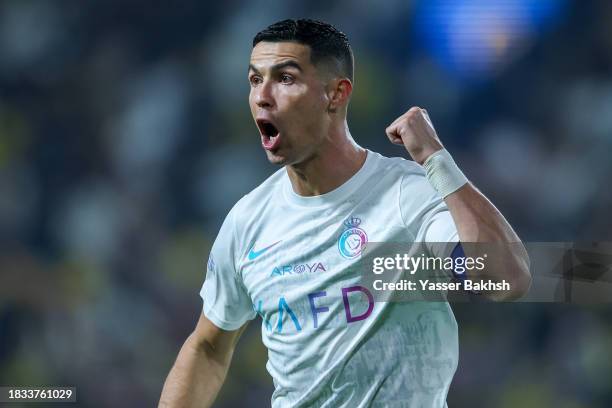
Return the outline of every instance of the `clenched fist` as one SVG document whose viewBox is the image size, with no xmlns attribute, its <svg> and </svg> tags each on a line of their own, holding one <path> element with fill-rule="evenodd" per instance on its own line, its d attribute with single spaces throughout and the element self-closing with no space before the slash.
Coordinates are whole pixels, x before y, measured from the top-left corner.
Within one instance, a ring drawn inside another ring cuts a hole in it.
<svg viewBox="0 0 612 408">
<path fill-rule="evenodd" d="M 418 107 L 413 107 L 398 118 L 390 125 L 386 128 L 386 133 L 392 143 L 404 146 L 414 160 L 421 165 L 425 162 L 428 157 L 435 152 L 443 148 L 443 146 L 438 137 L 426 110 Z"/>
</svg>

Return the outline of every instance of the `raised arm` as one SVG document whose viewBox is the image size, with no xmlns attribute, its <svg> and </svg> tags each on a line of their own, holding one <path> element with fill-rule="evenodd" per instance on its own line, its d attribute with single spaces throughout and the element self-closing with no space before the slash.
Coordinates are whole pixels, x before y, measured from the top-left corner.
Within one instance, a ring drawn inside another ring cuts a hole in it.
<svg viewBox="0 0 612 408">
<path fill-rule="evenodd" d="M 477 278 L 488 279 L 499 282 L 504 280 L 510 284 L 510 291 L 486 291 L 483 295 L 493 300 L 506 300 L 518 298 L 526 293 L 530 285 L 531 279 L 528 255 L 520 239 L 501 213 L 488 199 L 465 178 L 441 143 L 425 109 L 414 107 L 393 122 L 386 130 L 387 135 L 393 144 L 403 145 L 417 163 L 425 166 L 429 181 L 444 199 L 456 226 L 460 240 L 463 244 L 472 243 L 494 243 L 501 244 L 494 247 L 495 258 L 491 263 L 491 267 L 487 268 Z"/>
<path fill-rule="evenodd" d="M 237 341 L 248 323 L 246 323 L 239 329 L 232 331 L 223 330 L 217 327 L 202 313 L 194 331 L 190 334 L 183 345 L 173 366 L 165 382 L 158 407 L 169 408 L 211 407 L 225 379 Z"/>
</svg>

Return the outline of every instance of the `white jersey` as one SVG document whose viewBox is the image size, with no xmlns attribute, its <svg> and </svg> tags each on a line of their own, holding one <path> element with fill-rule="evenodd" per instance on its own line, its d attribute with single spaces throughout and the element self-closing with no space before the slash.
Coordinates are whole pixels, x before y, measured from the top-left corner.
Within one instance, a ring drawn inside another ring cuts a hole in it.
<svg viewBox="0 0 612 408">
<path fill-rule="evenodd" d="M 279 170 L 235 205 L 226 218 L 211 251 L 206 278 L 201 293 L 204 303 L 204 315 L 222 330 L 233 330 L 259 315 L 263 342 L 269 350 L 267 368 L 274 381 L 272 407 L 408 407 L 421 408 L 444 407 L 449 386 L 458 363 L 458 338 L 456 320 L 447 302 L 422 302 L 396 303 L 374 302 L 371 293 L 359 283 L 359 276 L 353 269 L 365 242 L 457 242 L 457 231 L 445 203 L 429 184 L 421 167 L 416 163 L 400 158 L 387 158 L 369 150 L 365 163 L 355 175 L 337 189 L 319 196 L 303 197 L 294 192 L 285 169 Z"/>
</svg>

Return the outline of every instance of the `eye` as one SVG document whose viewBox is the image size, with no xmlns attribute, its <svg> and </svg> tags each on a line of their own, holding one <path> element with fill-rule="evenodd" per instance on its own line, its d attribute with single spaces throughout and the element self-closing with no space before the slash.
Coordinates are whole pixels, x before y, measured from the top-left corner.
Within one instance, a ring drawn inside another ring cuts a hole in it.
<svg viewBox="0 0 612 408">
<path fill-rule="evenodd" d="M 292 76 L 287 74 L 281 74 L 280 78 L 282 83 L 285 84 L 289 84 L 293 83 L 294 80 Z"/>
<path fill-rule="evenodd" d="M 257 75 L 253 75 L 249 77 L 249 82 L 251 86 L 255 86 L 261 83 L 262 81 L 261 77 Z"/>
</svg>

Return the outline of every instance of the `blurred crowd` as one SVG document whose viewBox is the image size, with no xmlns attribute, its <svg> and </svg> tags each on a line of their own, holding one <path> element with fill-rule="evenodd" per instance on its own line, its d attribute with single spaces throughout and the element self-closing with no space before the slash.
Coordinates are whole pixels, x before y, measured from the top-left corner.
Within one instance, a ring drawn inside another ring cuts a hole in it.
<svg viewBox="0 0 612 408">
<path fill-rule="evenodd" d="M 271 23 L 286 17 L 315 17 L 335 24 L 350 37 L 356 60 L 355 90 L 349 111 L 349 127 L 358 144 L 389 156 L 406 156 L 403 150 L 387 143 L 384 127 L 413 105 L 426 106 L 441 138 L 465 173 L 498 207 L 525 241 L 612 241 L 612 190 L 608 187 L 612 174 L 612 3 L 608 1 L 518 0 L 342 1 L 187 1 L 159 4 L 141 1 L 75 1 L 1 0 L 0 5 L 0 385 L 75 385 L 80 406 L 154 406 L 178 349 L 196 321 L 202 307 L 198 293 L 204 278 L 207 254 L 226 213 L 236 201 L 276 170 L 266 162 L 247 104 L 247 68 L 253 34 Z M 448 398 L 450 407 L 606 407 L 612 404 L 612 318 L 610 305 L 514 304 L 461 304 L 454 307 L 460 327 L 460 365 Z M 217 406 L 268 406 L 273 383 L 265 371 L 266 352 L 259 338 L 259 319 L 244 334 Z"/>
</svg>

